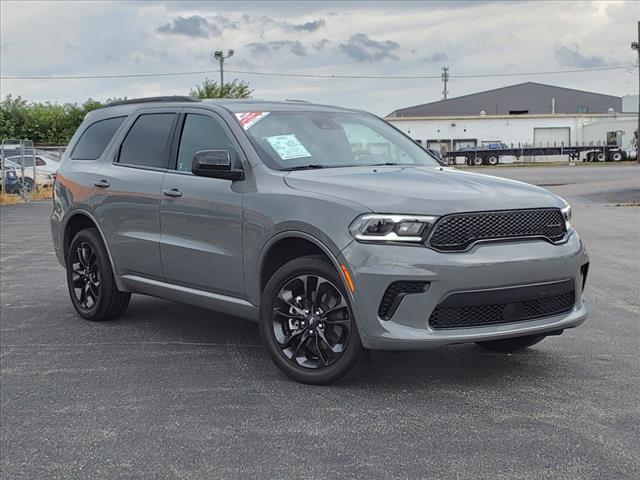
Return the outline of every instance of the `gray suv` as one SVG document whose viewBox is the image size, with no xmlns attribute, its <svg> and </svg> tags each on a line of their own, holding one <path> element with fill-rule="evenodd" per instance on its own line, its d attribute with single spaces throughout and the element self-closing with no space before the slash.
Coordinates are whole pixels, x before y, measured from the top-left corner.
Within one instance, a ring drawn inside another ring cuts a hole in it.
<svg viewBox="0 0 640 480">
<path fill-rule="evenodd" d="M 94 322 L 122 316 L 133 292 L 196 305 L 257 321 L 266 348 L 275 365 L 294 380 L 321 385 L 339 380 L 355 367 L 365 350 L 406 350 L 472 342 L 498 352 L 525 348 L 583 322 L 587 315 L 582 296 L 590 259 L 570 222 L 570 207 L 564 200 L 539 187 L 441 166 L 427 151 L 384 121 L 364 112 L 294 101 L 221 100 L 202 101 L 187 97 L 163 97 L 119 102 L 89 113 L 69 144 L 56 177 L 51 225 L 55 251 L 66 272 L 71 301 L 79 315 Z"/>
</svg>

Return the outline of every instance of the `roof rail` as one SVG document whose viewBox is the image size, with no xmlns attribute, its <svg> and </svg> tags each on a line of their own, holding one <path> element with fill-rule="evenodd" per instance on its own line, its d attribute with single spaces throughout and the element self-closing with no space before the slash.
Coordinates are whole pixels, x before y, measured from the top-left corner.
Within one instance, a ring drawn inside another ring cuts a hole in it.
<svg viewBox="0 0 640 480">
<path fill-rule="evenodd" d="M 312 103 L 306 100 L 292 99 L 286 99 L 285 101 L 289 102 L 304 103 Z"/>
<path fill-rule="evenodd" d="M 109 107 L 123 105 L 143 103 L 162 102 L 198 102 L 202 101 L 198 98 L 189 96 L 160 96 L 156 97 L 151 97 L 132 99 L 121 100 L 108 103 L 105 107 Z"/>
</svg>

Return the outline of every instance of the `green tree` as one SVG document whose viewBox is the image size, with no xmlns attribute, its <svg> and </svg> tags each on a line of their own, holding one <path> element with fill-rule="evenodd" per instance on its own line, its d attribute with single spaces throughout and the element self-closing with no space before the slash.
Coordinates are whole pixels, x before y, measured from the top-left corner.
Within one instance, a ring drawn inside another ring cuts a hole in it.
<svg viewBox="0 0 640 480">
<path fill-rule="evenodd" d="M 54 144 L 61 145 L 67 143 L 84 118 L 86 114 L 92 110 L 103 107 L 103 103 L 90 99 L 80 105 L 74 103 L 56 104 L 50 102 L 38 103 L 30 103 L 20 97 L 15 97 L 8 95 L 0 103 L 0 139 L 29 139 L 38 144 Z"/>
<path fill-rule="evenodd" d="M 253 91 L 247 82 L 235 79 L 230 82 L 225 82 L 221 89 L 218 82 L 205 78 L 201 85 L 197 85 L 189 91 L 191 96 L 203 99 L 212 98 L 250 98 Z"/>
</svg>

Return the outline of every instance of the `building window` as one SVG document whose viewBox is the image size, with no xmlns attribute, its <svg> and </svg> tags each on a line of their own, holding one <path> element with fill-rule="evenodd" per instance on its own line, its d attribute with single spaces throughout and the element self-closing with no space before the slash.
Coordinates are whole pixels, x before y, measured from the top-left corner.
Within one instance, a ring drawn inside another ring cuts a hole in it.
<svg viewBox="0 0 640 480">
<path fill-rule="evenodd" d="M 512 115 L 522 115 L 527 114 L 530 112 L 527 110 L 509 110 L 509 114 Z"/>
<path fill-rule="evenodd" d="M 579 113 L 588 113 L 588 107 L 586 106 L 577 106 L 576 112 Z"/>
</svg>

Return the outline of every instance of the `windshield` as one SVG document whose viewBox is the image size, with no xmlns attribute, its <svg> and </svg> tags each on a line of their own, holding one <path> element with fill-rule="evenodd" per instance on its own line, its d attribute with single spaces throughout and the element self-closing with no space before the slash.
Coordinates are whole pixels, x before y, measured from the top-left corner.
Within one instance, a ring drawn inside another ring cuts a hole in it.
<svg viewBox="0 0 640 480">
<path fill-rule="evenodd" d="M 438 166 L 439 164 L 431 155 L 411 140 L 382 120 L 366 114 L 331 112 L 244 112 L 236 115 L 266 165 L 278 170 L 356 166 L 389 165 Z"/>
</svg>

